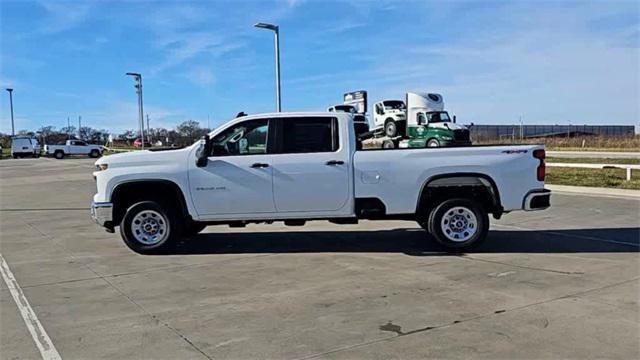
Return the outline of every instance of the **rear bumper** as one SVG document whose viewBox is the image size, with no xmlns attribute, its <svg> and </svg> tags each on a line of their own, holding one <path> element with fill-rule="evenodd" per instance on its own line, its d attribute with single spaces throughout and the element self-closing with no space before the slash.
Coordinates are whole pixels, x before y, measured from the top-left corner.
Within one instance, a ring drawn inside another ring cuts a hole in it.
<svg viewBox="0 0 640 360">
<path fill-rule="evenodd" d="M 109 202 L 93 202 L 92 200 L 90 211 L 92 219 L 99 225 L 105 227 L 108 232 L 113 232 L 113 204 Z"/>
<path fill-rule="evenodd" d="M 542 210 L 550 207 L 550 202 L 551 190 L 545 189 L 537 189 L 531 191 L 527 193 L 523 200 L 523 209 L 526 211 Z"/>
</svg>

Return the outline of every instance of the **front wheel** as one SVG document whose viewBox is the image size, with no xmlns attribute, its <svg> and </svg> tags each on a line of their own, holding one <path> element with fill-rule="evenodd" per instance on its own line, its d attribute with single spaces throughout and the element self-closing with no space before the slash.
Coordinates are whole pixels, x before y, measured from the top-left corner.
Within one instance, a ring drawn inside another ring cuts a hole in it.
<svg viewBox="0 0 640 360">
<path fill-rule="evenodd" d="M 437 206 L 432 210 L 427 224 L 429 231 L 439 243 L 451 250 L 458 251 L 475 247 L 481 243 L 486 238 L 489 228 L 489 220 L 487 211 L 476 201 L 465 199 L 451 199 L 443 202 Z"/>
<path fill-rule="evenodd" d="M 427 147 L 440 147 L 440 144 L 438 140 L 436 139 L 430 139 L 427 143 Z"/>
<path fill-rule="evenodd" d="M 100 151 L 95 149 L 94 149 L 89 153 L 89 157 L 94 158 L 98 158 L 100 155 Z"/>
<path fill-rule="evenodd" d="M 397 126 L 395 122 L 396 121 L 390 120 L 385 124 L 385 135 L 389 137 L 395 137 L 397 134 Z"/>
<path fill-rule="evenodd" d="M 173 250 L 181 235 L 182 229 L 181 224 L 172 208 L 168 207 L 164 207 L 153 201 L 143 201 L 135 204 L 128 208 L 120 226 L 120 230 L 121 236 L 128 247 L 134 251 L 141 254 L 146 254 L 165 253 Z"/>
</svg>

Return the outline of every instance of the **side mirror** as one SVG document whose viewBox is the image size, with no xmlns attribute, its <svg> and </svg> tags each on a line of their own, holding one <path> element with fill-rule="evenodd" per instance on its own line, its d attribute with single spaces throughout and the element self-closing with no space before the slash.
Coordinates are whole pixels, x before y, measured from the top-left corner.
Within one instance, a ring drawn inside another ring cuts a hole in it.
<svg viewBox="0 0 640 360">
<path fill-rule="evenodd" d="M 204 144 L 201 148 L 199 152 L 197 153 L 197 157 L 196 166 L 199 167 L 206 167 L 208 163 L 208 157 L 211 152 L 211 145 L 212 143 L 208 135 L 202 136 L 202 140 L 204 140 Z"/>
<path fill-rule="evenodd" d="M 454 115 L 453 118 L 453 123 L 456 123 L 456 115 Z"/>
</svg>

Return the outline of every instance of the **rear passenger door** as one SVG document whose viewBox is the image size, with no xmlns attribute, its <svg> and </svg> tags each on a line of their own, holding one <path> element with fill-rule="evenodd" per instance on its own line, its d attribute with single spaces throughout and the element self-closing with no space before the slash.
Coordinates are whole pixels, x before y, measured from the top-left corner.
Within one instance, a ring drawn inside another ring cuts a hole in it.
<svg viewBox="0 0 640 360">
<path fill-rule="evenodd" d="M 276 154 L 272 155 L 274 194 L 276 209 L 279 213 L 302 212 L 312 212 L 335 215 L 345 213 L 350 213 L 349 203 L 350 193 L 350 166 L 349 149 L 341 145 L 338 119 L 334 117 L 295 117 L 278 119 L 276 133 Z"/>
<path fill-rule="evenodd" d="M 86 142 L 76 140 L 71 142 L 70 150 L 69 150 L 71 154 L 83 154 L 88 153 Z"/>
</svg>

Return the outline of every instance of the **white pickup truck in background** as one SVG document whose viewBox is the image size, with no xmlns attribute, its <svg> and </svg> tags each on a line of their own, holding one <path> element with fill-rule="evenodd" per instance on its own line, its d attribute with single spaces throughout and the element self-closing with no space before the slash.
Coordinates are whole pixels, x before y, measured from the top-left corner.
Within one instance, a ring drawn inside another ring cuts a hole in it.
<svg viewBox="0 0 640 360">
<path fill-rule="evenodd" d="M 64 145 L 45 145 L 44 150 L 46 155 L 53 156 L 57 159 L 61 159 L 66 156 L 73 155 L 83 155 L 88 156 L 93 158 L 97 158 L 101 156 L 104 149 L 104 147 L 100 145 L 90 144 L 80 140 L 67 140 Z"/>
<path fill-rule="evenodd" d="M 360 219 L 380 220 L 396 219 L 417 221 L 425 230 L 425 240 L 431 236 L 447 248 L 460 251 L 479 244 L 488 234 L 490 213 L 496 218 L 515 210 L 540 210 L 550 206 L 550 191 L 544 189 L 545 153 L 543 145 L 468 146 L 464 147 L 362 150 L 356 138 L 352 114 L 339 112 L 318 113 L 274 113 L 239 117 L 216 129 L 208 136 L 187 148 L 168 150 L 148 150 L 108 156 L 97 160 L 95 175 L 97 191 L 92 200 L 91 213 L 96 222 L 112 232 L 117 225 L 127 246 L 139 253 L 168 252 L 181 238 L 195 235 L 209 225 L 227 225 L 241 227 L 251 223 L 282 221 L 287 225 L 298 226 L 309 220 L 328 220 L 337 224 L 354 224 Z"/>
</svg>

